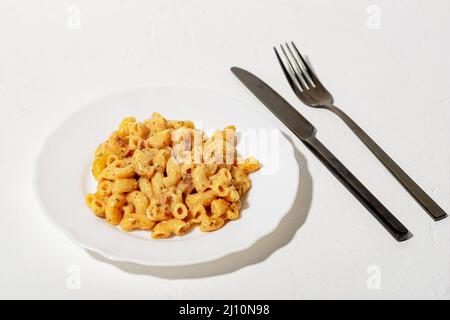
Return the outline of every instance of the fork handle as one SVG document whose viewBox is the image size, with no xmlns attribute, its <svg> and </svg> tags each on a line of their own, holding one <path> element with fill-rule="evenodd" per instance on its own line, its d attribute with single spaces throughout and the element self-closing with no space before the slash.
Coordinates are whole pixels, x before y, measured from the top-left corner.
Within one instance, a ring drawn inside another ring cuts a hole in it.
<svg viewBox="0 0 450 320">
<path fill-rule="evenodd" d="M 408 230 L 369 190 L 343 165 L 315 136 L 302 141 L 321 161 L 352 194 L 359 200 L 397 241 L 403 241 L 408 239 L 411 235 Z"/>
<path fill-rule="evenodd" d="M 445 211 L 429 196 L 425 192 L 425 191 L 412 180 L 405 171 L 404 172 L 391 157 L 383 151 L 381 147 L 377 145 L 373 139 L 360 127 L 342 110 L 335 106 L 331 106 L 330 109 L 332 111 L 341 118 L 356 135 L 370 150 L 379 160 L 403 186 L 410 194 L 423 208 L 435 221 L 443 219 L 448 216 Z"/>
</svg>

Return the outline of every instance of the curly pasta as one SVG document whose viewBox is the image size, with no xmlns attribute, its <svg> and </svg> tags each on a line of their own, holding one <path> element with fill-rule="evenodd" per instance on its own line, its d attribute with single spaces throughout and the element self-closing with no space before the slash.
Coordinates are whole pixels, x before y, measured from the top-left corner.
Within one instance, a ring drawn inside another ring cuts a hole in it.
<svg viewBox="0 0 450 320">
<path fill-rule="evenodd" d="M 252 186 L 248 175 L 260 168 L 260 163 L 254 158 L 241 159 L 236 156 L 236 127 L 228 126 L 223 130 L 218 130 L 209 138 L 201 131 L 195 128 L 193 121 L 167 120 L 158 113 L 153 113 L 150 119 L 139 122 L 133 117 L 127 117 L 121 121 L 117 130 L 113 132 L 105 142 L 101 143 L 95 151 L 95 158 L 92 165 L 92 173 L 98 183 L 96 192 L 86 195 L 85 202 L 95 215 L 106 220 L 111 225 L 119 225 L 123 231 L 129 232 L 138 229 L 151 231 L 153 238 L 157 239 L 183 235 L 197 225 L 201 231 L 209 232 L 221 229 L 227 222 L 240 218 L 241 198 Z"/>
</svg>

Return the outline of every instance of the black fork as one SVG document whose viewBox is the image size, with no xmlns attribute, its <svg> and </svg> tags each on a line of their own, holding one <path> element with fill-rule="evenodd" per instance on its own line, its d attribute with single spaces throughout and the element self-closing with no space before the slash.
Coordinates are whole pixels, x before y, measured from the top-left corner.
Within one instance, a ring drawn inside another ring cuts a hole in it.
<svg viewBox="0 0 450 320">
<path fill-rule="evenodd" d="M 291 87 L 299 99 L 308 106 L 316 108 L 322 108 L 331 111 L 341 118 L 355 134 L 390 172 L 398 181 L 435 221 L 440 220 L 448 216 L 445 211 L 419 186 L 408 175 L 371 137 L 342 110 L 334 105 L 333 97 L 329 91 L 324 87 L 301 54 L 293 42 L 290 44 L 280 45 L 281 54 L 274 48 L 277 58 L 288 81 Z"/>
</svg>

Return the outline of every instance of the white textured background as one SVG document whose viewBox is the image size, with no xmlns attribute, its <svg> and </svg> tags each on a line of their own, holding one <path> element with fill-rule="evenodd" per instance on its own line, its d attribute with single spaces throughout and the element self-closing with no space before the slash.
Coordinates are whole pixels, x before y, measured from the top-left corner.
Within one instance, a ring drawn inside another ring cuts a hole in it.
<svg viewBox="0 0 450 320">
<path fill-rule="evenodd" d="M 334 93 L 335 99 L 445 210 L 449 212 L 450 108 L 450 2 L 442 0 L 372 1 L 203 0 L 189 1 L 64 1 L 2 1 L 0 5 L 0 202 L 1 221 L 0 242 L 0 298 L 159 298 L 163 299 L 232 298 L 407 298 L 448 299 L 450 264 L 449 218 L 435 224 L 339 119 L 327 111 L 308 109 L 297 101 L 287 84 L 273 54 L 272 46 L 286 40 L 294 40 L 309 57 L 324 83 Z M 301 143 L 295 141 L 302 170 L 302 192 L 294 208 L 275 233 L 249 250 L 212 263 L 182 268 L 149 268 L 123 263 L 112 263 L 79 249 L 48 223 L 37 207 L 31 183 L 34 158 L 49 132 L 67 116 L 98 97 L 137 86 L 173 84 L 209 88 L 229 94 L 262 108 L 256 100 L 228 71 L 233 64 L 247 68 L 263 78 L 293 103 L 317 126 L 320 138 L 414 234 L 412 240 L 397 244 Z M 373 13 L 368 8 L 380 9 L 380 29 L 372 29 Z M 80 29 L 72 29 L 75 9 L 80 9 Z M 367 284 L 378 272 L 381 280 L 379 290 Z M 69 284 L 78 273 L 81 279 L 79 289 Z"/>
</svg>

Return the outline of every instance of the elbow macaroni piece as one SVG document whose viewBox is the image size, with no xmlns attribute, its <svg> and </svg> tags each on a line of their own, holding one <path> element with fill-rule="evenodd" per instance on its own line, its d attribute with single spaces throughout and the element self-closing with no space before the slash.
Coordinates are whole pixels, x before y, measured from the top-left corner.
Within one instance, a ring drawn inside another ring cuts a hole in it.
<svg viewBox="0 0 450 320">
<path fill-rule="evenodd" d="M 123 219 L 121 220 L 120 225 L 121 229 L 127 232 L 137 229 L 144 230 L 151 230 L 154 226 L 154 222 L 149 219 L 146 215 L 130 213 L 124 215 Z"/>
<path fill-rule="evenodd" d="M 130 193 L 129 193 L 127 197 L 127 201 L 128 203 L 133 205 L 136 213 L 141 215 L 145 215 L 148 207 L 149 205 L 149 201 L 147 197 L 143 192 L 138 191 L 134 191 Z"/>
<path fill-rule="evenodd" d="M 186 204 L 189 208 L 193 208 L 197 206 L 198 205 L 209 206 L 214 199 L 217 199 L 215 194 L 212 190 L 208 190 L 204 192 L 199 192 L 192 194 L 188 195 L 186 198 Z"/>
<path fill-rule="evenodd" d="M 114 193 L 128 193 L 138 189 L 138 185 L 137 181 L 133 178 L 118 178 L 112 183 L 111 192 Z"/>
<path fill-rule="evenodd" d="M 158 148 L 158 149 L 169 146 L 171 142 L 171 137 L 172 129 L 167 129 L 162 131 L 161 131 L 149 137 L 146 142 L 152 148 Z"/>
<path fill-rule="evenodd" d="M 235 220 L 239 218 L 240 212 L 239 212 L 241 204 L 240 205 L 240 201 L 238 201 L 233 203 L 229 206 L 229 207 L 226 212 L 226 217 L 230 220 Z"/>
<path fill-rule="evenodd" d="M 219 229 L 224 225 L 225 221 L 225 219 L 218 217 L 209 217 L 207 216 L 203 218 L 200 224 L 200 227 L 201 231 L 208 232 L 215 231 Z"/>
<path fill-rule="evenodd" d="M 224 216 L 226 214 L 229 207 L 229 203 L 226 200 L 222 199 L 216 199 L 211 202 L 211 211 L 212 217 L 217 218 Z"/>
<path fill-rule="evenodd" d="M 138 181 L 139 190 L 146 195 L 148 199 L 152 199 L 151 198 L 153 194 L 153 190 L 151 182 L 148 178 L 144 177 L 141 176 Z"/>
<path fill-rule="evenodd" d="M 170 236 L 173 234 L 177 235 L 181 235 L 184 231 L 187 226 L 186 222 L 182 220 L 173 218 L 175 219 L 172 219 L 161 222 L 155 226 L 152 235 L 153 238 L 165 238 Z"/>
<path fill-rule="evenodd" d="M 175 185 L 179 182 L 181 178 L 180 165 L 172 158 L 168 160 L 166 167 L 166 172 L 167 176 L 163 179 L 164 186 L 167 188 Z"/>
<path fill-rule="evenodd" d="M 197 129 L 192 121 L 166 120 L 161 114 L 154 112 L 149 119 L 139 122 L 133 116 L 122 119 L 117 130 L 95 149 L 95 158 L 92 164 L 92 173 L 97 182 L 96 192 L 85 196 L 85 203 L 97 217 L 103 218 L 113 226 L 119 225 L 123 231 L 144 230 L 151 231 L 152 238 L 157 239 L 183 235 L 197 225 L 201 231 L 209 232 L 221 229 L 227 222 L 240 218 L 241 198 L 252 187 L 248 175 L 262 167 L 254 157 L 243 159 L 236 156 L 236 127 L 228 126 L 221 130 L 216 130 L 210 138 L 203 132 Z"/>
<path fill-rule="evenodd" d="M 106 203 L 105 212 L 105 217 L 108 223 L 115 225 L 119 224 L 122 218 L 123 214 L 123 208 L 125 204 L 126 199 L 125 195 L 121 194 L 112 194 L 108 199 Z"/>
<path fill-rule="evenodd" d="M 103 180 L 99 182 L 97 186 L 97 191 L 96 195 L 102 197 L 102 198 L 106 198 L 110 196 L 113 192 L 113 182 L 107 180 Z"/>
<path fill-rule="evenodd" d="M 240 195 L 238 191 L 236 190 L 234 186 L 231 186 L 228 195 L 223 198 L 229 202 L 235 202 L 239 201 L 240 197 Z"/>
<path fill-rule="evenodd" d="M 92 172 L 96 180 L 98 180 L 100 173 L 106 168 L 107 164 L 107 157 L 105 156 L 100 156 L 95 159 L 92 166 Z"/>
<path fill-rule="evenodd" d="M 203 192 L 211 186 L 211 182 L 208 178 L 209 172 L 207 168 L 203 165 L 200 165 L 195 168 L 192 172 L 192 180 L 194 188 L 199 192 Z"/>
<path fill-rule="evenodd" d="M 186 218 L 188 214 L 188 210 L 185 204 L 181 202 L 177 202 L 179 203 L 175 203 L 172 208 L 172 215 L 176 218 L 181 220 Z"/>
<path fill-rule="evenodd" d="M 154 167 L 152 165 L 152 159 L 149 154 L 146 153 L 140 150 L 136 150 L 133 155 L 131 159 L 131 161 L 132 167 L 137 174 L 143 177 L 149 178 L 150 179 L 153 175 L 154 171 Z"/>
<path fill-rule="evenodd" d="M 164 185 L 163 175 L 161 172 L 157 172 L 153 177 L 151 180 L 151 182 L 152 190 L 156 193 L 161 193 L 164 189 L 165 188 Z"/>
<path fill-rule="evenodd" d="M 246 159 L 238 159 L 237 168 L 241 169 L 243 171 L 247 174 L 259 170 L 261 166 L 259 162 L 256 158 L 252 157 L 250 157 Z"/>
<path fill-rule="evenodd" d="M 101 172 L 100 177 L 104 179 L 110 180 L 114 180 L 120 178 L 130 178 L 134 176 L 135 172 L 133 168 L 130 163 L 123 159 L 119 159 L 114 161 L 110 164 Z"/>
</svg>

